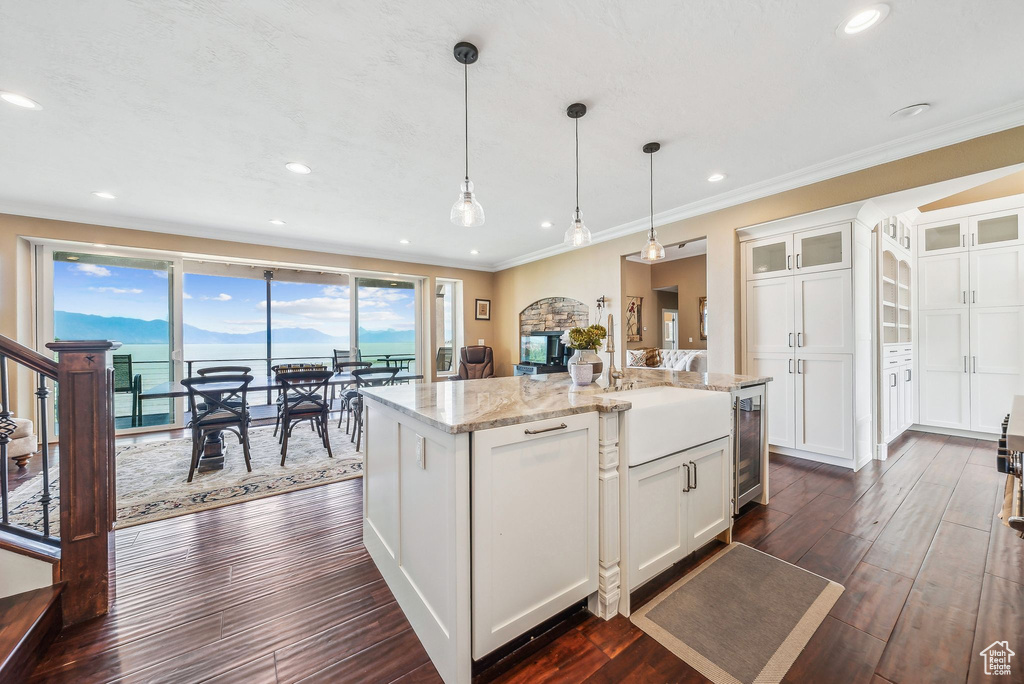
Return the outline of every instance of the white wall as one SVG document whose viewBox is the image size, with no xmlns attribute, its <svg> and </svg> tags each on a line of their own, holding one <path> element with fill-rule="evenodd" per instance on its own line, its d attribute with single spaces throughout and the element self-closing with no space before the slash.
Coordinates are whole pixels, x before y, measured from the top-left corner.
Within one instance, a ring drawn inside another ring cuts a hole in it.
<svg viewBox="0 0 1024 684">
<path fill-rule="evenodd" d="M 51 563 L 32 558 L 0 548 L 0 598 L 35 589 L 51 586 L 53 578 L 53 567 Z"/>
</svg>

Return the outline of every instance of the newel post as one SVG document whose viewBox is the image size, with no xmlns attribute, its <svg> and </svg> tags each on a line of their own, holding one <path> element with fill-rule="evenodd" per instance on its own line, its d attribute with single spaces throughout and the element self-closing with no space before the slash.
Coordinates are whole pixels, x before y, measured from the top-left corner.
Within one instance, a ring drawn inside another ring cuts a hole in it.
<svg viewBox="0 0 1024 684">
<path fill-rule="evenodd" d="M 58 353 L 58 401 L 61 577 L 66 583 L 62 606 L 65 625 L 69 625 L 107 613 L 109 600 L 109 567 L 113 560 L 113 525 L 116 510 L 114 453 L 113 369 L 108 360 L 109 352 L 120 347 L 120 343 L 107 341 L 61 341 L 45 345 Z"/>
</svg>

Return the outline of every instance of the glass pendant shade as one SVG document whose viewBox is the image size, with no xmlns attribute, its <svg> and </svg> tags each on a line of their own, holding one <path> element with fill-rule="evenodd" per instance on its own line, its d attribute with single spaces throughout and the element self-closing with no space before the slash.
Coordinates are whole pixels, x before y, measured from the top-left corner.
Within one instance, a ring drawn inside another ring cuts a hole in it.
<svg viewBox="0 0 1024 684">
<path fill-rule="evenodd" d="M 591 244 L 591 231 L 584 225 L 581 211 L 578 208 L 573 214 L 572 222 L 569 228 L 565 233 L 563 242 L 565 246 L 574 247 L 579 247 L 586 246 Z"/>
<path fill-rule="evenodd" d="M 472 181 L 467 179 L 462 182 L 459 197 L 454 204 L 451 210 L 450 219 L 454 225 L 464 227 L 478 227 L 484 225 L 485 220 L 483 207 L 475 198 Z"/>
<path fill-rule="evenodd" d="M 665 258 L 665 249 L 657 239 L 656 232 L 652 229 L 647 243 L 640 253 L 640 256 L 643 261 L 657 261 Z"/>
</svg>

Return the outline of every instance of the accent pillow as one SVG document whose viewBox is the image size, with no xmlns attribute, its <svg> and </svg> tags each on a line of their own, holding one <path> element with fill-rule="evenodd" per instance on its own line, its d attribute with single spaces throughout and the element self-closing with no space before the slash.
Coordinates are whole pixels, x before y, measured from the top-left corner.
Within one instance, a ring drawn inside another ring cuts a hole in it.
<svg viewBox="0 0 1024 684">
<path fill-rule="evenodd" d="M 645 359 L 645 366 L 655 368 L 661 366 L 662 362 L 662 358 L 661 349 L 656 348 L 645 349 L 646 354 Z"/>
<path fill-rule="evenodd" d="M 646 366 L 647 349 L 637 349 L 635 350 L 627 350 L 627 363 L 628 367 L 639 367 Z"/>
</svg>

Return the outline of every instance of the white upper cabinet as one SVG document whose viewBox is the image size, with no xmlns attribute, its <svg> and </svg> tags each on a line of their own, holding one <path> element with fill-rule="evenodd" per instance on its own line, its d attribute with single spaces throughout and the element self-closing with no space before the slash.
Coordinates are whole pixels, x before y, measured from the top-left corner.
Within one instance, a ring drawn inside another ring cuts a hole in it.
<svg viewBox="0 0 1024 684">
<path fill-rule="evenodd" d="M 777 277 L 791 274 L 794 266 L 793 249 L 793 235 L 784 235 L 752 241 L 746 243 L 746 276 L 748 280 Z"/>
<path fill-rule="evenodd" d="M 972 307 L 1024 306 L 1024 246 L 995 249 L 970 250 L 970 300 Z"/>
<path fill-rule="evenodd" d="M 854 348 L 852 280 L 852 272 L 848 269 L 807 275 L 798 275 L 795 279 L 795 329 L 797 350 L 798 354 L 811 353 L 854 353 Z"/>
<path fill-rule="evenodd" d="M 948 221 L 925 224 L 918 226 L 918 237 L 919 243 L 918 254 L 922 257 L 938 254 L 949 253 L 967 249 L 968 219 L 955 219 Z"/>
<path fill-rule="evenodd" d="M 794 270 L 797 275 L 847 268 L 851 267 L 851 226 L 847 223 L 802 231 L 793 234 Z"/>
<path fill-rule="evenodd" d="M 923 257 L 918 260 L 918 306 L 921 311 L 930 310 L 960 308 L 967 308 L 969 299 L 968 293 L 970 289 L 969 268 L 969 255 L 965 250 L 958 253 L 951 253 L 935 256 Z"/>
<path fill-rule="evenodd" d="M 746 319 L 747 350 L 751 352 L 792 352 L 796 345 L 796 334 L 794 330 L 794 278 L 776 278 L 747 282 Z"/>
<path fill-rule="evenodd" d="M 1011 210 L 980 215 L 969 217 L 969 245 L 972 250 L 1011 246 L 1024 244 L 1022 233 L 1022 218 L 1024 218 L 1024 210 Z"/>
</svg>

